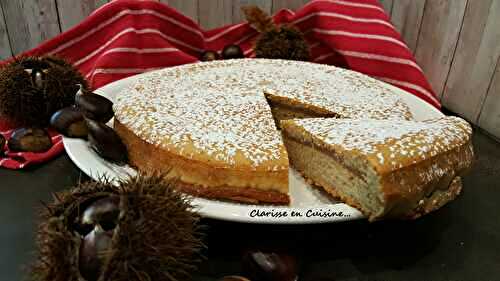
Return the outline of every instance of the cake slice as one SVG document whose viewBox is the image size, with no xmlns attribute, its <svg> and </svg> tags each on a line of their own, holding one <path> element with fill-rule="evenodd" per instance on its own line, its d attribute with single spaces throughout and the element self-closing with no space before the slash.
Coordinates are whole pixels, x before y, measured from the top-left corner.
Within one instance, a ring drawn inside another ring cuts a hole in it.
<svg viewBox="0 0 500 281">
<path fill-rule="evenodd" d="M 286 120 L 281 122 L 283 136 L 291 164 L 308 179 L 331 194 L 358 208 L 372 221 L 382 218 L 395 217 L 415 218 L 438 208 L 456 197 L 461 192 L 461 182 L 459 177 L 470 167 L 473 159 L 473 150 L 471 142 L 472 129 L 466 121 L 456 117 L 445 117 L 426 121 L 364 120 L 324 118 Z"/>
</svg>

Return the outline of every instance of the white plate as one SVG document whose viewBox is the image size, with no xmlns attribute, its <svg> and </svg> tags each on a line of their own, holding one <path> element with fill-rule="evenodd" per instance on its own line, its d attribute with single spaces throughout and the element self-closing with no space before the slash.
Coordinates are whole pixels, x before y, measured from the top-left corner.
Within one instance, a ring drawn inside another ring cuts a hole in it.
<svg viewBox="0 0 500 281">
<path fill-rule="evenodd" d="M 200 198 L 194 198 L 193 203 L 202 216 L 215 219 L 252 223 L 295 224 L 338 222 L 363 218 L 362 214 L 356 209 L 346 204 L 334 201 L 322 192 L 307 186 L 302 177 L 291 169 L 289 175 L 289 182 L 291 202 L 291 206 L 278 206 L 252 205 L 211 200 Z M 132 167 L 126 166 L 118 166 L 102 159 L 91 149 L 84 140 L 68 138 L 63 138 L 64 147 L 72 160 L 84 173 L 97 180 L 102 176 L 114 179 L 122 179 L 137 172 Z M 441 112 L 418 98 L 400 89 L 387 84 L 387 86 L 401 93 L 401 97 L 408 105 L 417 121 L 444 116 Z M 111 83 L 95 91 L 95 92 L 112 99 L 124 88 L 134 83 L 142 74 Z M 301 215 L 292 216 L 292 213 Z"/>
</svg>

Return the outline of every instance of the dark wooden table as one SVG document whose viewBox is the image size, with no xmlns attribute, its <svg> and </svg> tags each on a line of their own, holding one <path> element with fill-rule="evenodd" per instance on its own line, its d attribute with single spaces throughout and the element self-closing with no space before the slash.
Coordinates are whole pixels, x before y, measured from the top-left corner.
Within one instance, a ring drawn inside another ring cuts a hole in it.
<svg viewBox="0 0 500 281">
<path fill-rule="evenodd" d="M 364 220 L 337 224 L 296 226 L 252 225 L 206 220 L 209 230 L 206 243 L 208 260 L 202 264 L 194 280 L 215 280 L 221 276 L 240 273 L 240 253 L 248 248 L 269 247 L 287 249 L 299 258 L 302 266 L 299 281 L 367 280 L 371 281 L 412 280 L 419 281 L 426 280 L 435 281 L 500 280 L 500 144 L 481 133 L 476 131 L 474 142 L 478 160 L 470 174 L 464 178 L 464 192 L 458 199 L 437 212 L 415 221 L 397 222 L 393 221 L 369 223 Z M 0 281 L 24 280 L 26 276 L 25 267 L 33 259 L 36 210 L 42 201 L 51 200 L 51 192 L 68 188 L 81 179 L 87 179 L 65 155 L 46 164 L 26 171 L 0 170 Z"/>
</svg>

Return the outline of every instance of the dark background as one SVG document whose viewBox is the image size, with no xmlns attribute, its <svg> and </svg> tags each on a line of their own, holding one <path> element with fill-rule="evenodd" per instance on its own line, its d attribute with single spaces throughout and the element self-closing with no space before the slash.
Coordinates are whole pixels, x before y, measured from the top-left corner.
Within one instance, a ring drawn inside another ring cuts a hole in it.
<svg viewBox="0 0 500 281">
<path fill-rule="evenodd" d="M 203 263 L 195 277 L 196 281 L 211 281 L 226 275 L 239 274 L 241 253 L 247 249 L 274 249 L 287 252 L 297 257 L 301 265 L 300 281 L 321 281 L 346 280 L 389 281 L 393 280 L 416 281 L 428 280 L 436 281 L 500 280 L 500 144 L 476 130 L 474 140 L 477 160 L 473 170 L 463 178 L 464 192 L 458 199 L 436 212 L 415 221 L 390 221 L 369 223 L 364 220 L 334 224 L 290 226 L 244 224 L 210 220 L 203 220 L 209 227 L 206 240 L 208 260 Z M 36 226 L 36 213 L 42 202 L 51 200 L 51 192 L 69 188 L 80 180 L 87 179 L 69 159 L 65 154 L 46 164 L 23 171 L 0 169 L 0 280 L 26 280 L 26 268 L 34 256 L 34 230 Z"/>
</svg>

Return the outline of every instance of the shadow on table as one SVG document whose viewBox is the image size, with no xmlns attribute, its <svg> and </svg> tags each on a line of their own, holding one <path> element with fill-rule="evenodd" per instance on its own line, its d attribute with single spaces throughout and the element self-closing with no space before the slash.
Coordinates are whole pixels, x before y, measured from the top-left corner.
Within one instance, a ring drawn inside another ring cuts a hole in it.
<svg viewBox="0 0 500 281">
<path fill-rule="evenodd" d="M 333 224 L 324 224 L 300 226 L 242 224 L 209 220 L 204 221 L 209 227 L 207 242 L 208 247 L 207 254 L 212 262 L 207 263 L 202 266 L 201 271 L 209 275 L 213 273 L 238 274 L 241 270 L 239 261 L 243 252 L 249 249 L 258 249 L 289 253 L 298 257 L 301 268 L 301 281 L 327 281 L 340 279 L 345 280 L 359 280 L 354 278 L 359 275 L 372 275 L 378 271 L 393 270 L 400 270 L 412 265 L 433 250 L 443 237 L 442 232 L 446 230 L 451 220 L 450 212 L 446 208 L 415 221 L 387 221 L 370 223 L 365 220 Z"/>
</svg>

